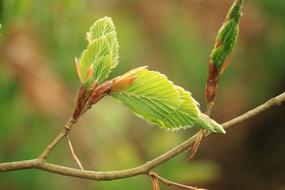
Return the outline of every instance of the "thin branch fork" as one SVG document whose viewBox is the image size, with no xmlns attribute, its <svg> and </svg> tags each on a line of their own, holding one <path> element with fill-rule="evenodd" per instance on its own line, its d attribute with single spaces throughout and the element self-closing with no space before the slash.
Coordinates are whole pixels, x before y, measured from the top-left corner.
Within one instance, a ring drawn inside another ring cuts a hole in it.
<svg viewBox="0 0 285 190">
<path fill-rule="evenodd" d="M 46 149 L 39 158 L 35 159 L 15 162 L 0 163 L 0 172 L 4 172 L 8 171 L 28 169 L 34 168 L 42 170 L 53 173 L 74 177 L 90 179 L 99 181 L 102 180 L 113 180 L 117 179 L 130 177 L 138 175 L 147 174 L 154 168 L 162 164 L 185 151 L 189 149 L 196 138 L 196 135 L 195 135 L 167 152 L 150 161 L 147 162 L 137 167 L 132 168 L 123 170 L 113 171 L 98 171 L 100 172 L 82 170 L 49 163 L 44 159 L 48 154 L 62 138 L 66 136 L 69 130 L 63 130 L 52 142 Z M 229 128 L 237 124 L 247 120 L 275 106 L 278 106 L 285 102 L 285 92 L 269 100 L 263 104 L 233 119 L 222 124 L 223 128 Z"/>
<path fill-rule="evenodd" d="M 158 181 L 159 181 L 166 185 L 170 187 L 175 187 L 180 189 L 189 190 L 207 190 L 205 189 L 199 188 L 185 185 L 181 184 L 171 181 L 168 180 L 163 178 L 156 173 L 151 171 L 147 175 L 153 178 L 153 183 L 154 189 L 158 187 L 155 186 L 158 185 Z"/>
</svg>

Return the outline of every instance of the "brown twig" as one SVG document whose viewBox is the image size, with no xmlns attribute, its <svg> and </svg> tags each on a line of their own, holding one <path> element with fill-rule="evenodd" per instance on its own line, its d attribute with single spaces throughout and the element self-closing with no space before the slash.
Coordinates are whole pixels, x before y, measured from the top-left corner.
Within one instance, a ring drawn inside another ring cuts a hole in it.
<svg viewBox="0 0 285 190">
<path fill-rule="evenodd" d="M 154 175 L 153 171 L 152 173 L 151 171 L 148 175 L 153 178 L 152 179 L 153 190 L 160 190 L 160 188 L 158 180 L 158 175 Z"/>
<path fill-rule="evenodd" d="M 28 169 L 35 168 L 46 171 L 63 175 L 96 180 L 100 181 L 103 180 L 112 180 L 130 177 L 149 173 L 149 171 L 171 159 L 185 151 L 189 149 L 189 148 L 195 140 L 196 135 L 189 139 L 174 148 L 152 160 L 145 163 L 137 167 L 132 168 L 124 170 L 104 172 L 89 171 L 71 168 L 50 163 L 41 161 L 41 157 L 37 159 L 20 161 L 16 162 L 0 163 L 0 171 L 3 172 L 8 171 Z M 247 120 L 267 110 L 272 107 L 280 105 L 285 101 L 285 92 L 278 96 L 274 97 L 263 104 L 221 125 L 225 128 L 228 128 Z M 54 141 L 57 143 L 51 143 L 52 146 L 48 147 L 47 148 L 44 152 L 49 152 L 61 139 L 59 135 Z M 50 149 L 49 151 L 46 150 Z"/>
<path fill-rule="evenodd" d="M 75 153 L 71 142 L 69 136 L 67 135 L 68 146 L 71 154 L 72 156 L 72 158 L 81 170 L 85 170 L 84 169 L 79 159 Z"/>
<path fill-rule="evenodd" d="M 163 178 L 156 173 L 151 171 L 147 175 L 153 178 L 153 186 L 154 188 L 152 189 L 156 190 L 157 187 L 155 186 L 158 184 L 158 180 L 159 181 L 166 185 L 170 187 L 175 187 L 180 189 L 189 190 L 207 190 L 205 189 L 199 188 L 185 185 L 181 184 L 171 181 L 168 180 Z"/>
<path fill-rule="evenodd" d="M 202 139 L 204 136 L 206 132 L 206 131 L 207 130 L 204 129 L 200 130 L 197 134 L 197 136 L 194 142 L 191 147 L 191 152 L 190 157 L 189 155 L 187 159 L 188 161 L 190 160 L 194 157 L 197 152 L 197 151 Z"/>
</svg>

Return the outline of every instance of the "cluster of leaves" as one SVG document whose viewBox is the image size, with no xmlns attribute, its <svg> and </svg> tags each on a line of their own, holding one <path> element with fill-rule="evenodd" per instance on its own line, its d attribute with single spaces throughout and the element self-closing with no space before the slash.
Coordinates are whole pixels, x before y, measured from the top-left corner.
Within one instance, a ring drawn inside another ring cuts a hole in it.
<svg viewBox="0 0 285 190">
<path fill-rule="evenodd" d="M 84 85 L 91 88 L 91 84 L 97 81 L 101 83 L 106 79 L 111 71 L 118 63 L 118 58 L 119 58 L 118 54 L 119 44 L 118 46 L 117 36 L 114 25 L 111 18 L 107 17 L 103 17 L 105 18 L 100 19 L 94 23 L 87 35 L 88 46 L 86 50 L 84 50 L 79 61 L 78 61 L 76 57 L 76 66 L 79 78 Z"/>
<path fill-rule="evenodd" d="M 76 65 L 78 74 L 83 87 L 99 97 L 98 93 L 102 93 L 103 86 L 107 84 L 111 84 L 108 94 L 124 103 L 127 107 L 140 117 L 146 120 L 150 123 L 168 129 L 177 130 L 177 129 L 193 127 L 206 129 L 212 132 L 221 133 L 225 133 L 224 129 L 216 122 L 204 114 L 199 109 L 199 105 L 189 92 L 180 87 L 175 85 L 164 75 L 158 72 L 149 70 L 145 67 L 136 68 L 120 76 L 106 82 L 107 77 L 113 68 L 117 66 L 118 62 L 118 51 L 119 47 L 115 28 L 111 18 L 105 17 L 95 22 L 87 34 L 88 46 L 83 52 L 79 60 L 76 59 Z"/>
</svg>

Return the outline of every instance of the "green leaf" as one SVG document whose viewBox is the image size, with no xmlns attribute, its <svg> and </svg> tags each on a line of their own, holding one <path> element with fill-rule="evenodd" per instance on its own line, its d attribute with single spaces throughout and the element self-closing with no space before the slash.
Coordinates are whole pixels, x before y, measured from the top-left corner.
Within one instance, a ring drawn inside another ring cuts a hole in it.
<svg viewBox="0 0 285 190">
<path fill-rule="evenodd" d="M 88 31 L 87 36 L 88 41 L 92 41 L 106 35 L 110 33 L 115 32 L 115 27 L 111 18 L 109 17 L 105 17 L 98 19 L 90 28 L 89 33 Z"/>
<path fill-rule="evenodd" d="M 129 77 L 134 77 L 134 79 L 127 88 L 121 91 L 111 91 L 111 95 L 121 101 L 137 115 L 143 118 L 152 124 L 158 125 L 163 128 L 174 130 L 192 127 L 204 128 L 210 131 L 225 133 L 222 127 L 199 111 L 198 104 L 191 96 L 191 94 L 182 88 L 174 85 L 171 81 L 166 78 L 166 76 L 154 71 L 150 71 L 145 68 L 138 68 L 127 73 L 120 77 L 124 78 Z"/>
<path fill-rule="evenodd" d="M 111 18 L 107 17 L 104 17 L 95 22 L 87 34 L 88 44 L 87 48 L 83 52 L 80 58 L 77 62 L 77 71 L 80 79 L 82 83 L 88 87 L 91 86 L 94 81 L 98 81 L 100 85 L 100 83 L 104 82 L 113 68 L 118 64 L 118 58 L 119 58 L 118 54 L 119 44 L 118 46 L 117 36 L 114 25 Z"/>
<path fill-rule="evenodd" d="M 116 32 L 115 27 L 111 18 L 109 17 L 105 17 L 96 21 L 90 29 L 90 30 L 87 34 L 87 38 L 89 42 L 91 42 L 96 39 L 100 38 L 104 36 L 107 38 L 108 43 L 110 46 L 112 52 L 113 62 L 112 68 L 113 68 L 118 64 L 119 54 L 118 56 L 119 45 L 117 40 L 117 36 Z"/>
</svg>

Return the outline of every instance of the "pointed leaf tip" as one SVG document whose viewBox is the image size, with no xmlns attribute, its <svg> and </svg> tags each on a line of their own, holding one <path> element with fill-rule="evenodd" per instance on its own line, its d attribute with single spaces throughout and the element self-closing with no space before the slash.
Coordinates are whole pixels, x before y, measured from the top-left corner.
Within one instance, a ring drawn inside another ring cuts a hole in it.
<svg viewBox="0 0 285 190">
<path fill-rule="evenodd" d="M 210 132 L 211 131 L 215 133 L 219 133 L 226 134 L 226 132 L 222 126 L 223 125 L 221 125 L 214 120 L 212 119 L 208 116 L 203 113 L 201 113 L 200 116 L 202 125 L 206 125 L 205 126 L 204 128 L 208 128 Z"/>
</svg>

